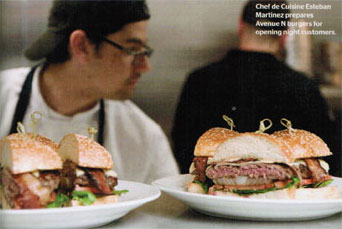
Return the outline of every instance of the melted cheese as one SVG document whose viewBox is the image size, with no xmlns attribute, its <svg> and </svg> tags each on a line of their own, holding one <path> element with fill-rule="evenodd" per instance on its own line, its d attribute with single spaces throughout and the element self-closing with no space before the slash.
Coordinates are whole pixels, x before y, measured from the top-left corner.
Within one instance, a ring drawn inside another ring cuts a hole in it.
<svg viewBox="0 0 342 229">
<path fill-rule="evenodd" d="M 320 159 L 318 160 L 322 168 L 328 173 L 328 172 L 330 168 L 328 163 L 323 160 Z"/>
<path fill-rule="evenodd" d="M 105 175 L 108 176 L 117 177 L 117 173 L 113 170 L 104 170 Z M 85 175 L 85 171 L 81 170 L 83 169 L 77 168 L 76 169 L 76 176 L 79 177 L 83 175 Z"/>
<path fill-rule="evenodd" d="M 218 162 L 217 165 L 227 165 L 236 166 L 240 166 L 248 164 L 252 164 L 265 163 L 272 164 L 276 162 L 264 160 L 258 160 L 256 161 L 251 161 L 239 163 L 229 162 Z"/>
<path fill-rule="evenodd" d="M 207 164 L 211 164 L 213 161 L 213 157 L 208 157 Z"/>
<path fill-rule="evenodd" d="M 106 176 L 117 177 L 117 173 L 113 170 L 104 170 L 104 172 Z"/>
<path fill-rule="evenodd" d="M 306 165 L 306 164 L 304 160 L 298 160 L 294 161 L 294 162 L 290 164 L 290 166 L 299 167 L 301 165 L 307 166 Z"/>
<path fill-rule="evenodd" d="M 33 175 L 38 178 L 40 175 L 39 171 L 36 171 L 32 172 Z"/>
<path fill-rule="evenodd" d="M 328 163 L 321 159 L 318 159 L 318 161 L 321 167 L 328 173 L 328 172 L 330 168 Z M 306 164 L 304 160 L 296 160 L 294 163 L 290 164 L 292 166 L 299 167 L 300 164 L 301 166 L 301 164 L 305 166 L 306 166 Z"/>
<path fill-rule="evenodd" d="M 191 173 L 196 170 L 194 163 L 195 162 L 192 162 L 189 169 L 189 174 L 193 174 Z"/>
<path fill-rule="evenodd" d="M 79 177 L 85 174 L 86 173 L 82 170 L 78 168 L 76 168 L 76 176 Z"/>
</svg>

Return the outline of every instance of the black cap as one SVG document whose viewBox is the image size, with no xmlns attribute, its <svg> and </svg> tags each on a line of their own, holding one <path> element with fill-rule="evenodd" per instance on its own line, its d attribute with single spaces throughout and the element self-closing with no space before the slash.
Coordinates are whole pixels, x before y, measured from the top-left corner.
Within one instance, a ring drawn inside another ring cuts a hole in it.
<svg viewBox="0 0 342 229">
<path fill-rule="evenodd" d="M 150 15 L 145 0 L 55 0 L 50 11 L 47 30 L 25 51 L 25 54 L 28 59 L 35 60 L 41 59 L 47 56 L 73 31 L 78 29 L 82 29 L 89 35 L 107 35 L 120 30 L 125 24 L 149 19 Z"/>
<path fill-rule="evenodd" d="M 283 4 L 288 5 L 287 1 L 283 0 L 249 0 L 246 4 L 244 8 L 242 16 L 242 20 L 248 24 L 256 26 L 257 21 L 262 21 L 279 22 L 279 26 L 273 26 L 275 27 L 270 26 L 264 27 L 259 26 L 257 27 L 266 30 L 281 30 L 283 31 L 287 29 L 287 26 L 282 25 L 280 21 L 287 21 L 290 19 L 285 19 L 285 17 L 280 18 L 269 16 L 266 18 L 260 18 L 256 17 L 256 13 L 259 12 L 263 14 L 268 14 L 268 13 L 272 14 L 276 13 L 277 14 L 284 14 L 284 15 L 290 12 L 290 10 L 285 8 Z M 256 6 L 260 5 L 260 4 L 265 6 L 266 5 L 270 4 L 270 6 L 274 5 L 278 5 L 280 9 L 275 9 L 271 7 L 267 9 L 259 9 L 261 8 Z"/>
</svg>

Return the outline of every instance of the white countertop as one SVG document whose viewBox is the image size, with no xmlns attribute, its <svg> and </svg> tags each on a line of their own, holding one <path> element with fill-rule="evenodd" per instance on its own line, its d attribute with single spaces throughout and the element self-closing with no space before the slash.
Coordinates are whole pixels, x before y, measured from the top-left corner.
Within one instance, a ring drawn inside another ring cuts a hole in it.
<svg viewBox="0 0 342 229">
<path fill-rule="evenodd" d="M 134 210 L 122 218 L 107 225 L 100 227 L 101 228 L 204 228 L 208 229 L 219 228 L 263 228 L 310 229 L 314 228 L 321 229 L 342 229 L 342 213 L 341 213 L 325 218 L 307 221 L 291 222 L 273 222 L 251 221 L 245 221 L 212 217 L 201 214 L 194 211 L 189 208 L 180 201 L 163 193 L 159 199 Z"/>
</svg>

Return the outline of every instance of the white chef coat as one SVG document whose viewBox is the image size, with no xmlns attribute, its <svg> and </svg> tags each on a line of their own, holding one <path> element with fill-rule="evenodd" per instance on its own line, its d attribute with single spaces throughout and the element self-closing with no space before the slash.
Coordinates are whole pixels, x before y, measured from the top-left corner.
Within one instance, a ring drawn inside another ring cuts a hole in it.
<svg viewBox="0 0 342 229">
<path fill-rule="evenodd" d="M 117 172 L 119 179 L 150 183 L 154 180 L 159 178 L 178 174 L 178 168 L 165 135 L 158 124 L 157 124 L 144 113 L 130 100 L 121 101 L 111 100 L 104 100 L 105 114 L 104 139 L 104 146 L 112 155 L 114 163 L 114 170 Z M 30 114 L 38 110 L 43 116 L 37 124 L 37 133 L 53 140 L 58 143 L 66 133 L 76 133 L 87 135 L 87 128 L 90 126 L 98 127 L 98 122 L 99 104 L 85 112 L 79 113 L 71 117 L 65 116 L 58 113 L 51 109 L 45 102 L 40 92 L 39 85 L 39 73 L 42 67 L 38 67 L 35 72 L 33 78 L 31 96 L 27 110 L 24 117 L 23 123 L 27 130 L 27 132 L 31 132 L 30 122 L 31 124 Z M 8 135 L 22 86 L 30 68 L 25 67 L 23 68 L 11 69 L 0 72 L 0 138 Z"/>
</svg>

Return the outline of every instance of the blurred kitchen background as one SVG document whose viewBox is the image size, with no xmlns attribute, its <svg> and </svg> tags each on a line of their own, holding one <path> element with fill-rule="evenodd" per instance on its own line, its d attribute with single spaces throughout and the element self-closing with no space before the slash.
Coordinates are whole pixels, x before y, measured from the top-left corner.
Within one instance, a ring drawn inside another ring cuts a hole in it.
<svg viewBox="0 0 342 229">
<path fill-rule="evenodd" d="M 237 47 L 237 26 L 240 13 L 245 0 L 147 0 L 152 16 L 149 26 L 149 43 L 156 51 L 151 59 L 152 71 L 142 77 L 133 99 L 146 113 L 162 126 L 165 132 L 169 136 L 178 97 L 187 74 L 195 68 L 220 59 L 228 49 Z M 288 38 L 286 63 L 318 80 L 322 83 L 322 93 L 327 99 L 337 119 L 341 121 L 341 111 L 342 45 L 342 0 L 304 0 L 298 1 L 290 0 L 289 3 L 322 3 L 332 5 L 332 10 L 314 11 L 315 20 L 323 22 L 322 30 L 334 30 L 337 35 L 329 36 L 292 36 Z M 30 66 L 34 63 L 28 62 L 22 54 L 24 49 L 43 32 L 47 24 L 47 17 L 52 0 L 0 0 L 0 70 L 22 66 Z M 301 30 L 311 29 L 302 26 Z"/>
</svg>

